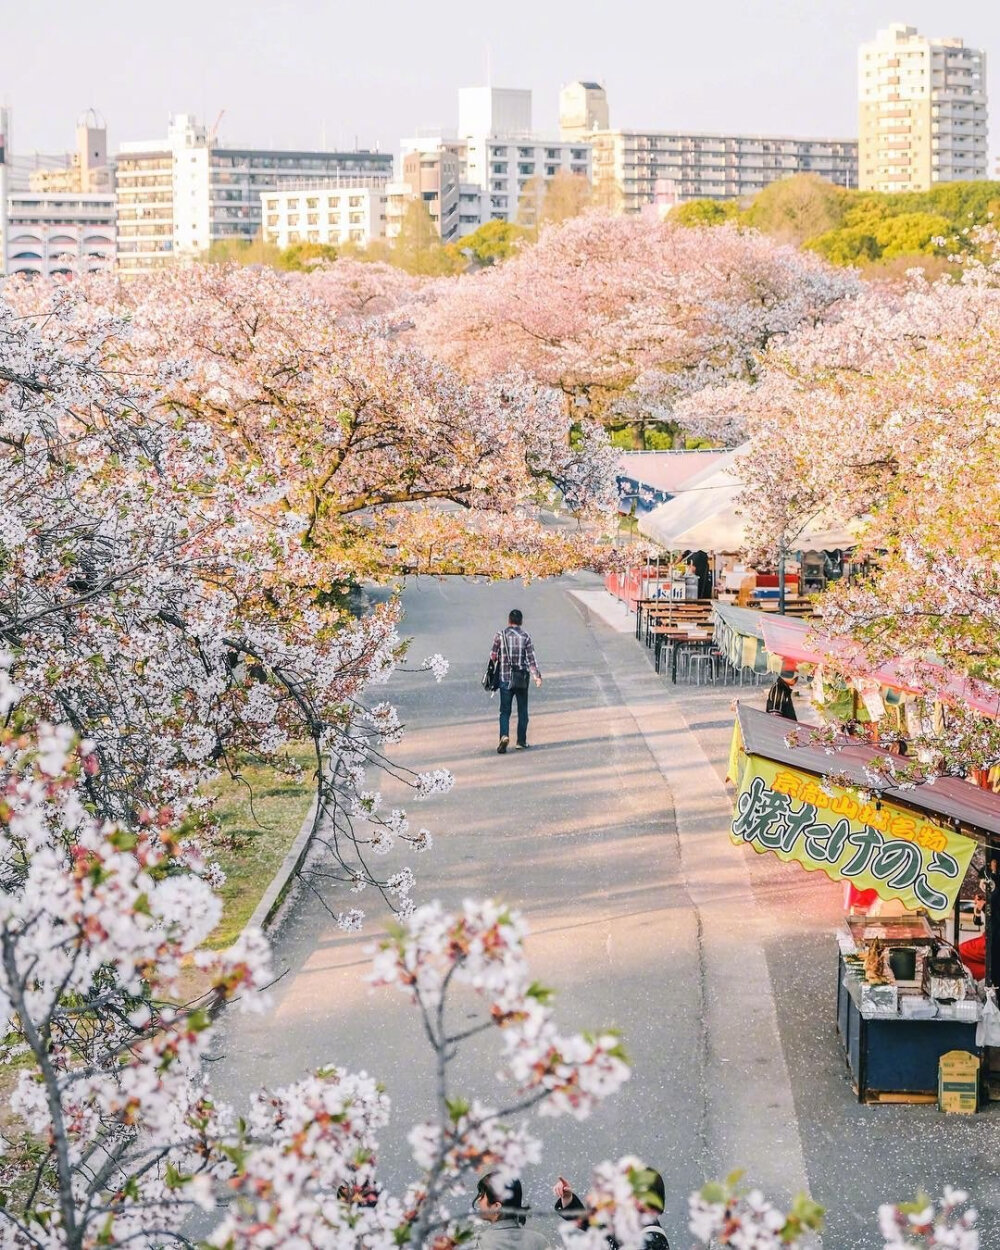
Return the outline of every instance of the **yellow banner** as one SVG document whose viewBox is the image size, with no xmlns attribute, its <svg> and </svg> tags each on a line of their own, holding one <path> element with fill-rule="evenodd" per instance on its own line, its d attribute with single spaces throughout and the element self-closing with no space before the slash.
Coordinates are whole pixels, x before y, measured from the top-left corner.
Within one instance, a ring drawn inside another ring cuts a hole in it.
<svg viewBox="0 0 1000 1250">
<path fill-rule="evenodd" d="M 918 813 L 884 800 L 866 802 L 844 789 L 787 766 L 740 752 L 739 768 L 730 770 L 738 791 L 731 830 L 731 839 L 736 845 L 749 844 L 758 852 L 772 852 L 786 862 L 797 862 L 808 870 L 821 870 L 832 879 L 849 881 L 861 890 L 874 888 L 882 899 L 899 899 L 908 910 L 922 909 L 939 918 L 951 910 L 976 846 L 974 841 L 949 830 Z"/>
</svg>

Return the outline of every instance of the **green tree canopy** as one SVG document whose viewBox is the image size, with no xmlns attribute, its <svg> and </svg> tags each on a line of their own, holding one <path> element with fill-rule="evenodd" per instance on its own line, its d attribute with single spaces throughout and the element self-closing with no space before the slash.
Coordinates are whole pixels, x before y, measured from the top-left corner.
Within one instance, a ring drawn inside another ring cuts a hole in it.
<svg viewBox="0 0 1000 1250">
<path fill-rule="evenodd" d="M 843 189 L 814 174 L 798 174 L 772 183 L 757 194 L 744 216 L 746 224 L 783 241 L 799 243 L 839 227 L 843 221 L 848 195 Z"/>
<path fill-rule="evenodd" d="M 333 245 L 314 242 L 300 242 L 291 245 L 280 253 L 277 266 L 282 269 L 295 271 L 310 270 L 322 264 L 331 262 L 337 259 L 338 249 Z"/>
<path fill-rule="evenodd" d="M 698 199 L 679 204 L 670 209 L 669 219 L 685 227 L 698 227 L 719 225 L 740 217 L 740 208 L 738 202 L 734 200 Z"/>
<path fill-rule="evenodd" d="M 491 220 L 481 225 L 471 234 L 447 245 L 446 251 L 455 258 L 457 263 L 468 261 L 479 268 L 506 261 L 528 237 L 528 231 L 516 224 L 502 220 Z"/>
<path fill-rule="evenodd" d="M 385 257 L 391 263 L 412 274 L 436 276 L 454 273 L 458 267 L 455 258 L 442 243 L 436 226 L 424 201 L 415 197 L 407 205 L 399 234 L 392 242 Z"/>
</svg>

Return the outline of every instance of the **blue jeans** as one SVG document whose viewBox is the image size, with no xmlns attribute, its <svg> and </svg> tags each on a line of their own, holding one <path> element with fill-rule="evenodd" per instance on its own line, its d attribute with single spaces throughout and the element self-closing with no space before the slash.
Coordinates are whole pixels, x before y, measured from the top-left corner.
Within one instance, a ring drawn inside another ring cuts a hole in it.
<svg viewBox="0 0 1000 1250">
<path fill-rule="evenodd" d="M 510 723 L 512 704 L 515 699 L 517 703 L 517 735 L 516 740 L 518 744 L 525 744 L 528 724 L 528 688 L 514 690 L 506 683 L 502 683 L 500 687 L 499 730 L 501 737 L 509 737 Z"/>
</svg>

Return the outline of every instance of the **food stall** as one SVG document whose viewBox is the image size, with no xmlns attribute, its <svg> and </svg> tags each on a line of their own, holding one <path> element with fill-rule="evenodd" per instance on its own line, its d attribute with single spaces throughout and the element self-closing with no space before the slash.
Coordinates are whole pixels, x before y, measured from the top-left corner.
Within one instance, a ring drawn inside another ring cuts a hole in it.
<svg viewBox="0 0 1000 1250">
<path fill-rule="evenodd" d="M 883 751 L 847 738 L 833 748 L 815 740 L 815 731 L 738 704 L 728 771 L 737 791 L 730 840 L 849 884 L 877 900 L 882 913 L 848 917 L 837 939 L 836 1018 L 854 1088 L 860 1101 L 932 1101 L 936 1094 L 940 1056 L 956 1049 L 979 1054 L 975 1036 L 981 1009 L 981 991 L 955 954 L 957 899 L 977 846 L 992 840 L 1000 842 L 1000 798 L 956 778 L 939 778 L 933 786 L 871 790 Z"/>
</svg>

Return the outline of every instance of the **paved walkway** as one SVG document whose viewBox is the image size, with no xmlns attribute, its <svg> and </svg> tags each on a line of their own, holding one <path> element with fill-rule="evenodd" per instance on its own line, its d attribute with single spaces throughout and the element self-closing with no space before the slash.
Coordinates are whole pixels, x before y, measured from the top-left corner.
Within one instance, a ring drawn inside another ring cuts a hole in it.
<svg viewBox="0 0 1000 1250">
<path fill-rule="evenodd" d="M 631 1083 L 584 1126 L 545 1119 L 535 1125 L 546 1146 L 545 1166 L 526 1178 L 532 1203 L 546 1209 L 551 1174 L 583 1178 L 594 1160 L 627 1152 L 640 1153 L 662 1169 L 668 1187 L 668 1230 L 675 1245 L 685 1245 L 685 1196 L 703 1180 L 741 1166 L 778 1200 L 806 1187 L 834 1209 L 825 1250 L 881 1246 L 873 1228 L 876 1202 L 950 1180 L 968 1182 L 987 1205 L 998 1205 L 993 1173 L 998 1117 L 944 1118 L 931 1108 L 862 1108 L 852 1099 L 833 1025 L 835 956 L 830 935 L 838 914 L 838 890 L 814 875 L 730 847 L 724 773 L 734 691 L 673 687 L 653 674 L 649 659 L 594 578 L 527 587 L 419 580 L 407 587 L 405 602 L 414 658 L 440 649 L 453 663 L 444 684 L 405 674 L 389 691 L 410 726 L 400 757 L 412 767 L 448 767 L 457 776 L 454 792 L 410 814 L 435 832 L 434 850 L 411 862 L 418 875 L 418 894 L 452 904 L 469 895 L 493 894 L 525 910 L 531 925 L 530 954 L 538 979 L 559 989 L 560 1014 L 568 1026 L 615 1024 L 622 1028 L 635 1071 Z M 394 1101 L 397 1130 L 407 1127 L 430 1106 L 430 1073 L 409 1009 L 387 992 L 368 993 L 360 981 L 377 924 L 360 939 L 332 930 L 320 904 L 304 893 L 292 908 L 275 942 L 278 963 L 288 969 L 267 1016 L 231 1019 L 217 1076 L 232 1098 L 256 1082 L 284 1082 L 328 1061 L 367 1069 L 383 1079 Z M 495 708 L 477 685 L 493 630 L 514 605 L 522 606 L 546 678 L 542 691 L 531 690 L 531 752 L 496 756 Z M 493 1055 L 466 1054 L 459 1069 L 467 1092 L 493 1098 Z M 386 1132 L 382 1161 L 393 1183 L 409 1178 L 405 1142 Z"/>
</svg>

